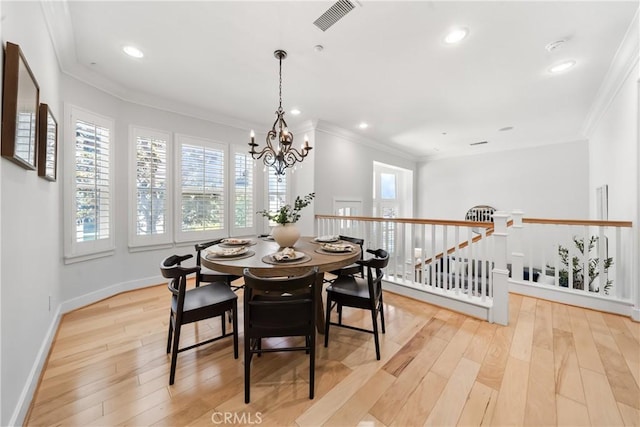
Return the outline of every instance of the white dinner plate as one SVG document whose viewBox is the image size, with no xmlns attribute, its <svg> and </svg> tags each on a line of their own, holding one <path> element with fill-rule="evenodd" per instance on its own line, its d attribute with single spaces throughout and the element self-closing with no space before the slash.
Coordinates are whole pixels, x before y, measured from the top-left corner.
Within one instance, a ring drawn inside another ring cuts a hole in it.
<svg viewBox="0 0 640 427">
<path fill-rule="evenodd" d="M 248 250 L 245 246 L 240 248 L 224 248 L 213 250 L 209 250 L 207 254 L 217 257 L 233 257 L 242 255 L 248 252 Z"/>
<path fill-rule="evenodd" d="M 319 236 L 314 239 L 314 241 L 322 243 L 330 243 L 339 241 L 339 237 L 337 236 L 332 235 L 329 235 L 325 236 Z"/>
</svg>

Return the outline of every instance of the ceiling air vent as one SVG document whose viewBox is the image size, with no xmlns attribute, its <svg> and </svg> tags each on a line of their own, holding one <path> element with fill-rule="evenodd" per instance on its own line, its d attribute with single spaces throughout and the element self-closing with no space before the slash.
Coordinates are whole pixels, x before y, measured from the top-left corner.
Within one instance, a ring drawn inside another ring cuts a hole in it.
<svg viewBox="0 0 640 427">
<path fill-rule="evenodd" d="M 339 0 L 333 5 L 316 20 L 313 24 L 323 31 L 325 31 L 346 15 L 348 13 L 355 8 L 354 3 L 348 0 Z"/>
<path fill-rule="evenodd" d="M 471 143 L 468 145 L 472 146 L 486 144 L 489 142 L 487 141 L 478 141 L 480 142 Z"/>
</svg>

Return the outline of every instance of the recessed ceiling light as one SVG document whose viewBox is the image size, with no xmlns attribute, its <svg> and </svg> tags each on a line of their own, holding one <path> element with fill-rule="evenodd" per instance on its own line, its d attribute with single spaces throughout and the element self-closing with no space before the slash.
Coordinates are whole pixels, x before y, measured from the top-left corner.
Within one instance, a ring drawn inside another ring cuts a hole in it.
<svg viewBox="0 0 640 427">
<path fill-rule="evenodd" d="M 360 129 L 364 129 L 368 128 L 369 125 L 366 123 L 365 122 L 361 122 L 358 126 Z"/>
<path fill-rule="evenodd" d="M 464 39 L 468 34 L 468 29 L 464 28 L 457 28 L 455 29 L 454 29 L 448 33 L 444 40 L 446 43 L 451 44 L 457 43 Z"/>
<path fill-rule="evenodd" d="M 289 112 L 293 115 L 296 116 L 301 114 L 301 111 L 298 109 L 293 109 Z"/>
<path fill-rule="evenodd" d="M 128 55 L 135 58 L 140 58 L 144 57 L 144 55 L 142 51 L 135 47 L 130 45 L 123 47 L 123 51 Z"/>
<path fill-rule="evenodd" d="M 576 61 L 570 60 L 571 61 L 566 61 L 553 66 L 549 69 L 549 73 L 556 74 L 561 73 L 566 71 L 573 67 L 576 63 Z"/>
</svg>

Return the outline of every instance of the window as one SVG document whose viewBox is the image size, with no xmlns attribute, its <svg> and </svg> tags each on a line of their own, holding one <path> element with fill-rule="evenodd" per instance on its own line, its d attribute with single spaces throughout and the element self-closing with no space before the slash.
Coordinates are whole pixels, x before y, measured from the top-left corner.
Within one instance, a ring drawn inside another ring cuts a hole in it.
<svg viewBox="0 0 640 427">
<path fill-rule="evenodd" d="M 276 212 L 287 203 L 288 195 L 288 179 L 287 175 L 275 175 L 273 168 L 267 168 L 267 198 L 268 196 L 267 208 L 269 212 Z M 269 220 L 269 226 L 276 226 L 275 222 Z"/>
<path fill-rule="evenodd" d="M 233 191 L 234 195 L 233 202 L 233 222 L 232 235 L 253 234 L 255 231 L 255 220 L 254 193 L 254 166 L 253 159 L 246 152 L 236 151 L 234 153 L 233 178 L 234 176 Z"/>
<path fill-rule="evenodd" d="M 413 192 L 413 172 L 409 170 L 377 162 L 374 162 L 373 213 L 375 217 L 389 218 L 408 217 L 412 216 L 413 212 L 412 196 Z M 381 243 L 391 254 L 396 250 L 396 223 L 385 223 L 384 226 L 378 226 L 374 231 L 375 239 Z M 408 242 L 411 236 L 408 236 Z"/>
<path fill-rule="evenodd" d="M 225 223 L 225 206 L 226 200 L 225 177 L 225 168 L 226 146 L 212 141 L 197 138 L 177 135 L 177 169 L 176 195 L 177 199 L 176 226 L 176 241 L 195 241 L 226 236 Z"/>
<path fill-rule="evenodd" d="M 114 250 L 113 223 L 113 191 L 112 168 L 113 148 L 112 140 L 113 130 L 113 120 L 99 116 L 75 107 L 70 107 L 68 126 L 68 145 L 71 155 L 67 156 L 67 171 L 73 171 L 68 188 L 65 193 L 65 201 L 68 236 L 65 240 L 65 261 L 69 262 L 104 255 L 106 251 L 110 253 Z"/>
<path fill-rule="evenodd" d="M 389 173 L 380 173 L 380 199 L 387 200 L 396 200 L 396 175 Z"/>
<path fill-rule="evenodd" d="M 131 247 L 148 245 L 167 244 L 172 243 L 171 224 L 171 195 L 169 189 L 170 170 L 168 163 L 169 142 L 171 138 L 170 133 L 135 127 L 131 129 L 131 145 L 130 198 L 131 202 L 129 243 Z"/>
</svg>

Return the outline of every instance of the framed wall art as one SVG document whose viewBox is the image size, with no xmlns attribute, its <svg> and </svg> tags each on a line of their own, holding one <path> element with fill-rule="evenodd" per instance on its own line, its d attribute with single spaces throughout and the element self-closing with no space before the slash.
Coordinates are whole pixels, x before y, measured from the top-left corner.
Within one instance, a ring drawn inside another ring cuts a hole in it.
<svg viewBox="0 0 640 427">
<path fill-rule="evenodd" d="M 38 175 L 50 181 L 56 181 L 57 171 L 57 144 L 58 126 L 55 118 L 47 104 L 42 103 L 39 110 L 38 117 Z"/>
<path fill-rule="evenodd" d="M 9 159 L 27 169 L 35 170 L 37 159 L 37 146 L 38 142 L 37 127 L 39 100 L 39 86 L 19 46 L 8 41 L 6 45 L 4 67 L 2 124 L 1 147 L 1 155 Z"/>
</svg>

